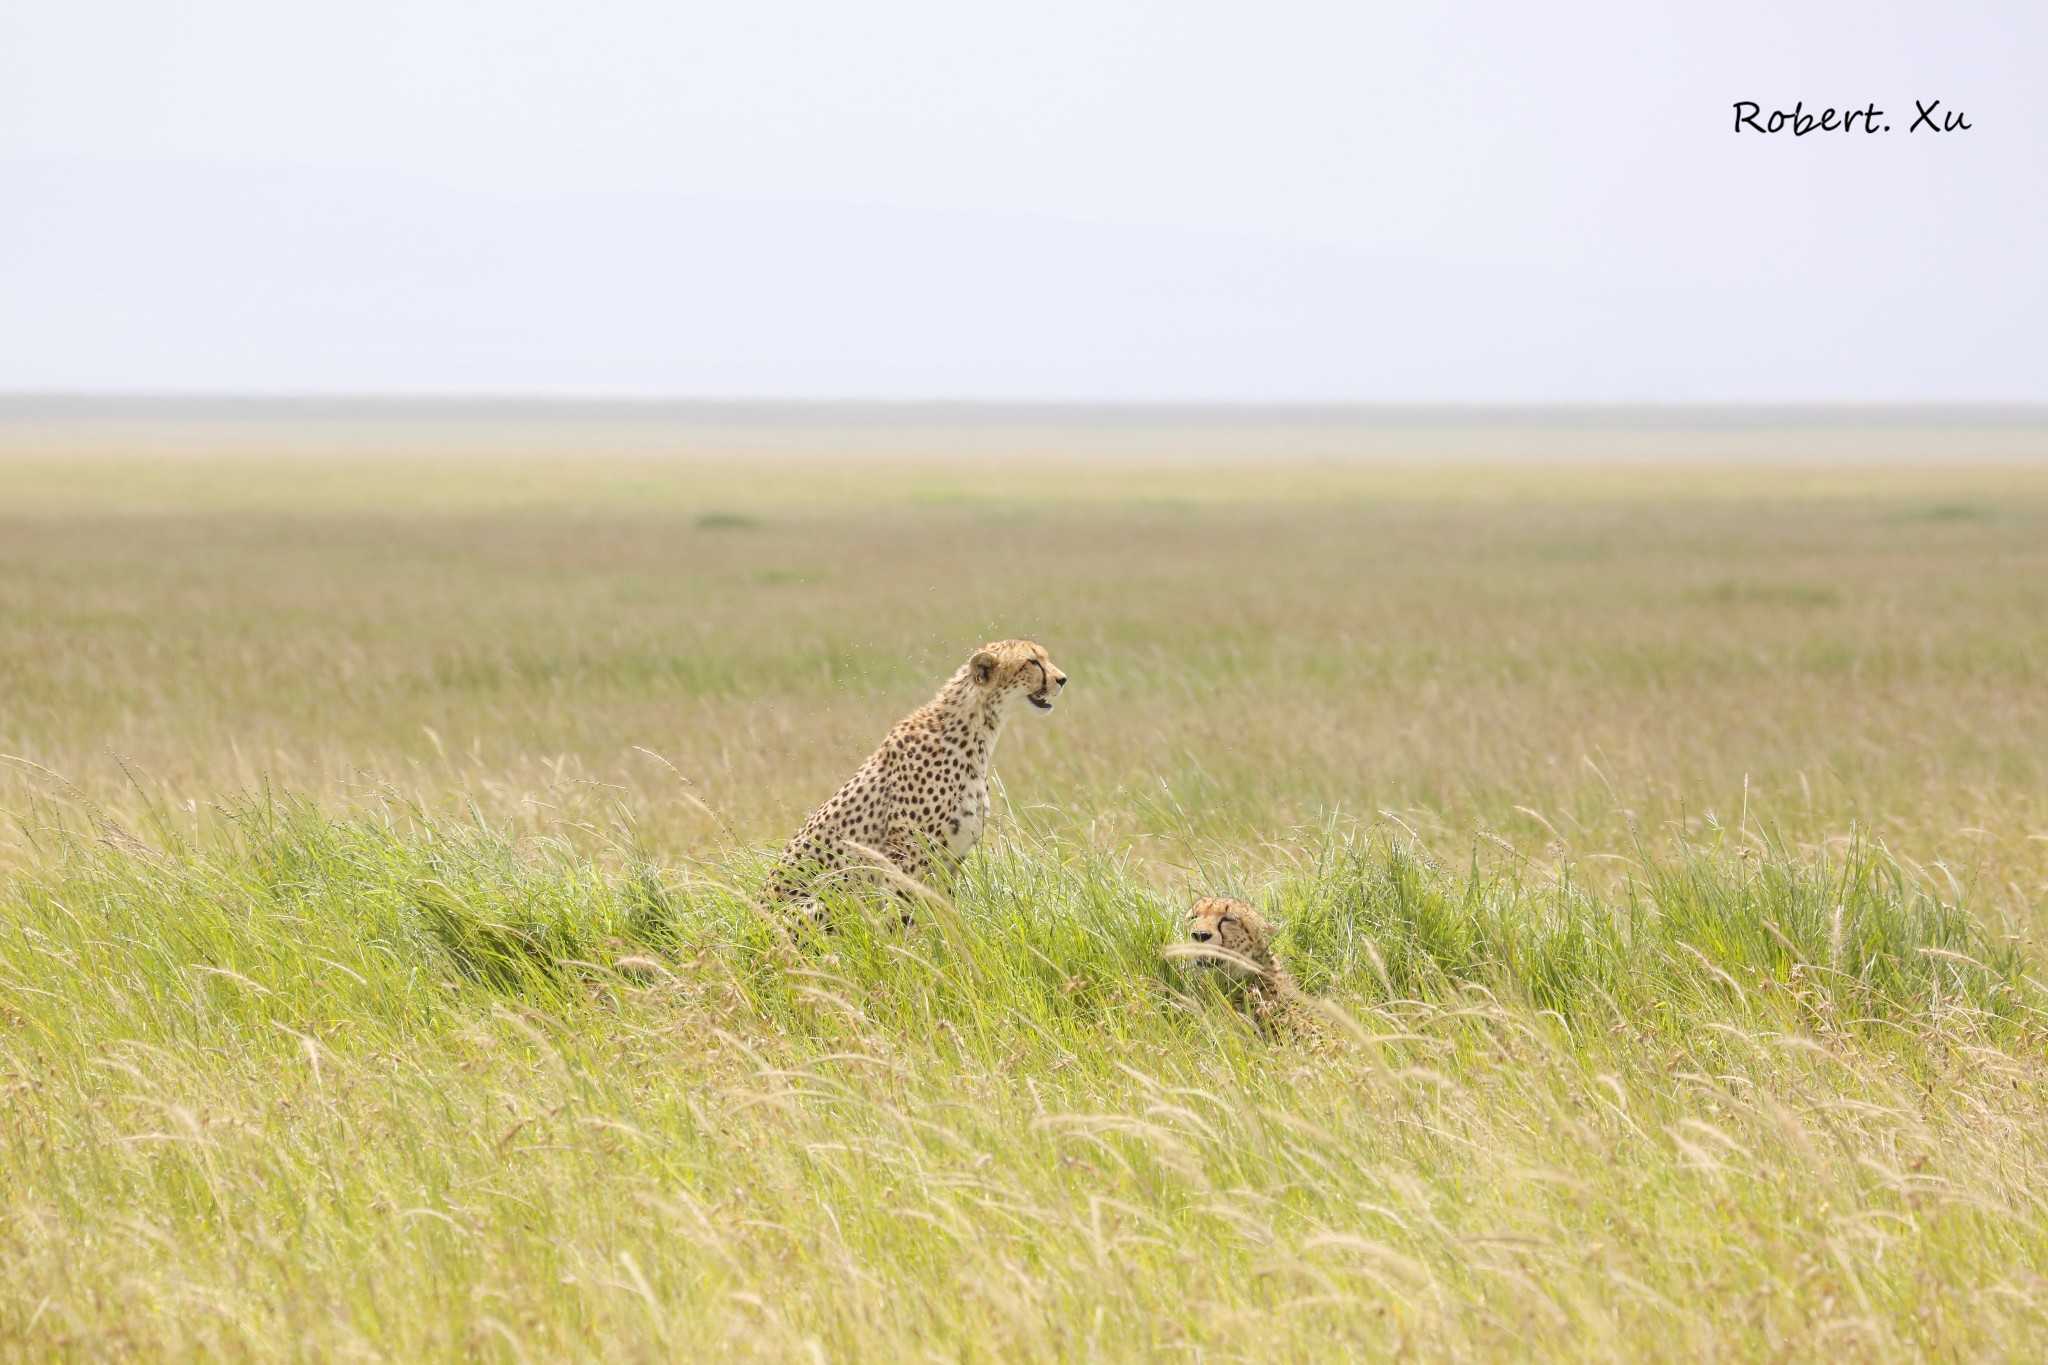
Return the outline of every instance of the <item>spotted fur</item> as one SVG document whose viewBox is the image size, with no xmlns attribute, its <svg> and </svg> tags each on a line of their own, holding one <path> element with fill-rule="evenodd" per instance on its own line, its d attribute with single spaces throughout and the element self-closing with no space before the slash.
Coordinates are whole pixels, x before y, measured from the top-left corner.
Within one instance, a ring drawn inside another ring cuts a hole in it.
<svg viewBox="0 0 2048 1365">
<path fill-rule="evenodd" d="M 767 883 L 768 900 L 813 921 L 822 913 L 814 896 L 821 883 L 857 877 L 871 884 L 894 881 L 876 865 L 877 857 L 899 876 L 922 885 L 936 872 L 948 876 L 976 845 L 989 819 L 989 766 L 1006 723 L 1019 709 L 1051 710 L 1067 679 L 1040 645 L 1028 640 L 1005 640 L 979 648 L 927 704 L 907 716 L 835 795 L 814 811 L 786 847 Z"/>
</svg>

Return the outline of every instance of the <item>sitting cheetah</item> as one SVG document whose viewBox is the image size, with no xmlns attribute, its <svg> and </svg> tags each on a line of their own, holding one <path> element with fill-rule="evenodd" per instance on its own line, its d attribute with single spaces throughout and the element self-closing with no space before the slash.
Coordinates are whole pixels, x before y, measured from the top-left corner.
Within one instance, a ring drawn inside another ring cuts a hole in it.
<svg viewBox="0 0 2048 1365">
<path fill-rule="evenodd" d="M 786 847 L 768 881 L 765 893 L 770 903 L 793 908 L 814 923 L 822 914 L 812 891 L 821 878 L 866 872 L 866 880 L 893 880 L 875 864 L 877 856 L 903 877 L 922 884 L 935 864 L 949 874 L 977 843 L 989 816 L 989 765 L 1005 724 L 1023 705 L 1050 712 L 1067 679 L 1039 644 L 1026 640 L 1005 640 L 979 648 L 929 702 L 902 720 L 852 778 L 810 817 Z"/>
</svg>

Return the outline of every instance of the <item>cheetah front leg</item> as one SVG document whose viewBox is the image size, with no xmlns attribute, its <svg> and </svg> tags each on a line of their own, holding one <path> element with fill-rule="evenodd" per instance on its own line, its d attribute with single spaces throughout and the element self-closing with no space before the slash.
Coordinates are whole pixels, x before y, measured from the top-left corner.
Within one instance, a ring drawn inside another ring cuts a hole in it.
<svg viewBox="0 0 2048 1365">
<path fill-rule="evenodd" d="M 932 866 L 930 840 L 906 824 L 899 823 L 893 827 L 881 851 L 901 875 L 920 888 L 926 887 Z M 914 923 L 914 895 L 907 886 L 896 885 L 891 887 L 899 902 L 902 923 L 906 928 Z"/>
</svg>

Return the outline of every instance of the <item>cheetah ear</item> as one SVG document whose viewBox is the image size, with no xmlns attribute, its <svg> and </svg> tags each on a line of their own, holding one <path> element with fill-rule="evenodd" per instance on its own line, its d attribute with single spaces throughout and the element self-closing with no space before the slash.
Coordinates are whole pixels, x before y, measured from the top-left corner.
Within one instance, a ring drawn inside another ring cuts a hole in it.
<svg viewBox="0 0 2048 1365">
<path fill-rule="evenodd" d="M 998 661 L 994 654 L 987 650 L 979 650 L 969 659 L 969 666 L 973 680 L 979 684 L 987 684 L 992 680 Z"/>
</svg>

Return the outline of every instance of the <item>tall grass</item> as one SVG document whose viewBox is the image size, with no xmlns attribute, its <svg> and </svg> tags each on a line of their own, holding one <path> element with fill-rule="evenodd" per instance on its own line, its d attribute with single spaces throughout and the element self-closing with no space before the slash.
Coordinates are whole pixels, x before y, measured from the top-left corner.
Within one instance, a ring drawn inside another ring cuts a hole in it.
<svg viewBox="0 0 2048 1365">
<path fill-rule="evenodd" d="M 1101 433 L 1009 432 L 984 462 L 923 458 L 961 432 L 779 434 L 864 458 L 697 458 L 487 459 L 473 451 L 75 461 L 0 447 L 0 860 L 0 1359 L 621 1360 L 2036 1358 L 2048 1342 L 2048 990 L 2038 943 L 2048 882 L 2048 481 L 2037 466 L 1728 462 L 1745 452 L 1900 458 L 1926 433 L 1665 433 L 1706 464 L 1620 467 L 1223 459 L 1246 432 L 1124 431 L 1121 462 L 1062 462 Z M 975 643 L 1039 636 L 1075 679 L 1058 715 L 1005 736 L 996 833 L 906 933 L 890 906 L 842 896 L 831 935 L 794 939 L 752 905 L 768 852 Z M 1244 894 L 1278 917 L 1308 1027 L 1261 1028 L 1161 954 L 1196 892 Z M 1634 457 L 1641 432 L 1486 437 L 1494 443 Z M 1450 451 L 1464 435 L 1379 433 L 1384 452 Z M 1342 453 L 1355 431 L 1275 435 L 1303 455 Z M 2014 429 L 1995 451 L 2038 452 L 2040 433 Z"/>
<path fill-rule="evenodd" d="M 44 861 L 4 890 L 5 1206 L 0 1337 L 16 1357 L 768 1358 L 1467 1355 L 2030 1354 L 2048 1328 L 2042 991 L 2010 944 L 1867 840 L 1819 859 L 1695 849 L 1594 892 L 1560 869 L 1432 855 L 1401 829 L 1325 825 L 1292 868 L 1219 867 L 1283 916 L 1284 949 L 1334 1025 L 1315 1041 L 1264 1034 L 1161 960 L 1179 906 L 1110 847 L 1009 832 L 909 934 L 849 899 L 827 941 L 795 944 L 751 907 L 757 852 L 661 868 L 636 853 L 626 828 L 603 854 L 392 805 L 339 818 L 279 800 L 235 804 L 170 849 L 49 819 L 35 833 Z"/>
</svg>

